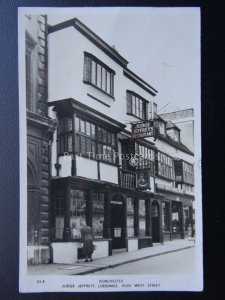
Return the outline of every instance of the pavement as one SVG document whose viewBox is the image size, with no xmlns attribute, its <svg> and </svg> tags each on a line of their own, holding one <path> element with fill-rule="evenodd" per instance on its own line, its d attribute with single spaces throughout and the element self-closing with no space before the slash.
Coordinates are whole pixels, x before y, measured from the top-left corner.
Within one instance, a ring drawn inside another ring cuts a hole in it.
<svg viewBox="0 0 225 300">
<path fill-rule="evenodd" d="M 133 263 L 137 261 L 153 257 L 187 249 L 193 247 L 195 245 L 193 240 L 184 239 L 182 240 L 176 240 L 165 242 L 162 244 L 153 244 L 153 247 L 144 248 L 136 251 L 129 252 L 117 253 L 111 256 L 96 259 L 91 262 L 85 263 L 84 260 L 79 260 L 77 263 L 68 265 L 69 264 L 44 264 L 40 265 L 28 266 L 28 275 L 82 275 L 91 274 L 99 271 L 117 267 L 124 264 Z"/>
</svg>

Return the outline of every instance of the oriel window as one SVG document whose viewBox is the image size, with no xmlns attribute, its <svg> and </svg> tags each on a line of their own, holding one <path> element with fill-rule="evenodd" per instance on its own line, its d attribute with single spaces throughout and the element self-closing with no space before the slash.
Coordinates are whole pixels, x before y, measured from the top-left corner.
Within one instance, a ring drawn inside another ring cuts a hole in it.
<svg viewBox="0 0 225 300">
<path fill-rule="evenodd" d="M 172 157 L 169 156 L 159 151 L 158 150 L 157 157 L 157 169 L 158 175 L 171 180 L 174 180 L 174 172 L 173 161 Z"/>
<path fill-rule="evenodd" d="M 73 120 L 72 116 L 70 117 L 66 117 L 60 118 L 58 126 L 58 136 L 59 144 L 58 142 L 59 150 L 59 154 L 63 154 L 66 152 L 72 153 L 73 151 Z"/>
<path fill-rule="evenodd" d="M 104 161 L 115 164 L 116 140 L 116 134 L 104 128 L 94 124 L 77 116 L 75 125 L 76 131 L 76 153 L 79 154 L 85 155 L 91 158 Z"/>
<path fill-rule="evenodd" d="M 155 150 L 147 147 L 143 145 L 136 143 L 135 146 L 135 153 L 138 158 L 138 164 L 137 168 L 140 169 L 149 169 L 150 171 L 150 175 L 154 175 L 155 171 Z"/>
</svg>

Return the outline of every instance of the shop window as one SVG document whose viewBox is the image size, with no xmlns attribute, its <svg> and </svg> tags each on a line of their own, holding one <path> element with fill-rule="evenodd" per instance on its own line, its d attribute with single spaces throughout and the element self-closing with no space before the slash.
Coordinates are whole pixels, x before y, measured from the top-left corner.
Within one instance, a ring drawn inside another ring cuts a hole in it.
<svg viewBox="0 0 225 300">
<path fill-rule="evenodd" d="M 169 208 L 170 204 L 168 203 L 162 203 L 162 227 L 164 231 L 170 231 L 170 210 Z"/>
<path fill-rule="evenodd" d="M 134 199 L 129 197 L 127 199 L 127 237 L 134 237 Z"/>
<path fill-rule="evenodd" d="M 114 76 L 115 72 L 98 59 L 92 55 L 87 53 L 85 53 L 84 60 L 84 82 L 91 84 L 95 86 L 99 89 L 112 96 L 114 95 Z"/>
<path fill-rule="evenodd" d="M 173 203 L 172 206 L 172 231 L 175 233 L 180 231 L 181 230 L 180 225 L 180 214 L 179 207 L 177 203 Z"/>
<path fill-rule="evenodd" d="M 55 238 L 58 239 L 63 239 L 64 224 L 65 212 L 65 194 L 63 190 L 59 190 L 57 193 L 55 201 Z"/>
<path fill-rule="evenodd" d="M 148 101 L 147 101 L 140 96 L 135 93 L 131 91 L 127 91 L 127 114 L 130 114 L 135 116 L 141 119 L 146 120 L 148 119 Z"/>
<path fill-rule="evenodd" d="M 145 236 L 146 234 L 146 211 L 145 200 L 139 200 L 139 232 L 140 236 Z"/>
<path fill-rule="evenodd" d="M 85 191 L 79 190 L 72 188 L 71 188 L 69 193 L 70 207 L 70 218 L 71 238 L 73 239 L 80 238 L 81 236 L 81 227 L 82 221 L 86 222 L 86 210 L 87 196 L 87 192 Z"/>
<path fill-rule="evenodd" d="M 92 204 L 92 214 L 93 234 L 95 238 L 103 238 L 104 222 L 104 194 L 100 193 L 93 193 Z"/>
<path fill-rule="evenodd" d="M 73 151 L 73 121 L 72 117 L 64 117 L 59 120 L 58 132 L 58 136 L 59 144 L 58 142 L 59 150 L 59 154 L 63 154 L 66 152 L 72 153 Z"/>
<path fill-rule="evenodd" d="M 190 217 L 189 208 L 188 206 L 184 206 L 184 212 L 183 210 L 184 216 L 184 221 L 185 231 L 189 231 L 188 230 L 189 225 L 191 225 L 191 221 Z"/>
<path fill-rule="evenodd" d="M 157 156 L 157 171 L 158 175 L 171 180 L 174 180 L 173 160 L 171 157 L 163 153 L 158 151 Z"/>
</svg>

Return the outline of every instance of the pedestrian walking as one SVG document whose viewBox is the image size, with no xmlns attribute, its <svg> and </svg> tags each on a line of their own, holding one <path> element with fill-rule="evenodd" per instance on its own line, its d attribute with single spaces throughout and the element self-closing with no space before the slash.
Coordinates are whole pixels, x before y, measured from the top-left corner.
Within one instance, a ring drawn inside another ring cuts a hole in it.
<svg viewBox="0 0 225 300">
<path fill-rule="evenodd" d="M 91 262 L 92 260 L 92 255 L 94 248 L 93 243 L 93 239 L 92 230 L 90 226 L 87 226 L 85 221 L 82 221 L 81 233 L 81 237 L 83 244 L 83 254 L 85 257 L 85 262 L 88 262 L 88 258 Z"/>
</svg>

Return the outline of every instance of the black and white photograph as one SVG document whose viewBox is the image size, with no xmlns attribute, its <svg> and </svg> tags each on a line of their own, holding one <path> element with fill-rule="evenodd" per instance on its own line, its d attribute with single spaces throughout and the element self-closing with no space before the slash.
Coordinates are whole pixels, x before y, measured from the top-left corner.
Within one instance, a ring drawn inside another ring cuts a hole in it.
<svg viewBox="0 0 225 300">
<path fill-rule="evenodd" d="M 203 291 L 203 265 L 201 153 L 201 100 L 200 9 L 196 7 L 106 7 L 60 8 L 24 7 L 18 9 L 19 61 L 20 157 L 20 293 L 55 292 L 170 291 Z"/>
</svg>

